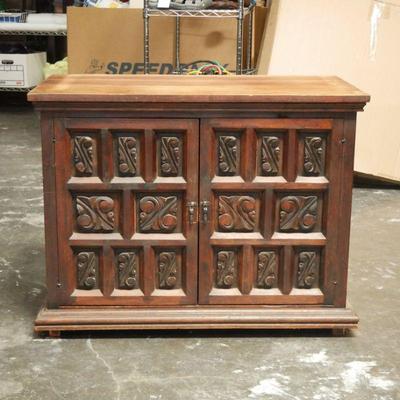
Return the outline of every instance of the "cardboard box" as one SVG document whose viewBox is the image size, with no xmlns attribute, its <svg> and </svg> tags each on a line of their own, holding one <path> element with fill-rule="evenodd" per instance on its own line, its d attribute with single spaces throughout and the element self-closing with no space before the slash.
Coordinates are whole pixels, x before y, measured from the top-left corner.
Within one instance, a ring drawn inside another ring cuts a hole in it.
<svg viewBox="0 0 400 400">
<path fill-rule="evenodd" d="M 46 52 L 37 52 L 39 53 L 23 54 L 0 54 L 0 86 L 12 88 L 14 87 L 21 88 L 28 88 L 33 87 L 40 83 L 44 78 L 44 74 L 43 69 L 46 62 Z"/>
<path fill-rule="evenodd" d="M 400 182 L 400 139 L 398 117 L 400 113 L 400 53 L 399 49 L 400 27 L 400 0 L 373 2 L 362 0 L 345 1 L 341 0 L 273 0 L 272 7 L 259 66 L 259 73 L 275 75 L 337 75 L 371 95 L 371 102 L 365 107 L 365 112 L 358 115 L 355 161 L 355 170 L 363 175 L 393 182 Z"/>
<path fill-rule="evenodd" d="M 103 9 L 70 7 L 67 11 L 68 35 L 68 53 L 69 73 L 89 73 L 132 74 L 143 73 L 144 68 L 143 9 Z M 180 55 L 181 63 L 187 63 L 202 59 L 217 60 L 230 69 L 235 69 L 236 61 L 236 19 L 219 19 L 217 25 L 215 19 L 209 18 L 181 18 L 181 36 Z M 150 72 L 163 74 L 172 72 L 175 58 L 175 19 L 171 17 L 150 17 Z M 266 9 L 262 7 L 257 7 L 254 29 L 256 39 L 261 36 L 266 18 Z M 261 40 L 254 40 L 258 47 Z M 258 48 L 253 50 L 258 55 Z"/>
<path fill-rule="evenodd" d="M 210 18 L 183 18 L 181 21 L 181 53 L 180 57 L 183 64 L 190 63 L 197 60 L 217 60 L 229 70 L 234 70 L 236 65 L 236 19 L 224 18 L 217 20 Z"/>
<path fill-rule="evenodd" d="M 68 47 L 68 69 L 70 74 L 85 73 L 132 74 L 143 73 L 144 69 L 143 11 L 138 9 L 104 9 L 69 7 L 67 11 Z M 150 22 L 150 56 L 152 72 L 167 73 L 173 59 L 173 43 L 175 25 L 173 18 L 159 18 L 156 22 L 153 18 Z"/>
</svg>

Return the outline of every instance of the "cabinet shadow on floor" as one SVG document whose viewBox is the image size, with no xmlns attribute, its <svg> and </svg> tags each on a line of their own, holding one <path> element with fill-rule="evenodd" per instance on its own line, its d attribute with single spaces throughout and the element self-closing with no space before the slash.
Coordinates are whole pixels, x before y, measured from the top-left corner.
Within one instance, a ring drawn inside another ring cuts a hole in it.
<svg viewBox="0 0 400 400">
<path fill-rule="evenodd" d="M 71 340 L 76 339 L 86 339 L 90 338 L 107 339 L 125 339 L 129 338 L 136 339 L 156 339 L 163 338 L 167 339 L 176 338 L 235 338 L 286 337 L 306 337 L 310 338 L 325 337 L 332 337 L 332 339 L 341 338 L 350 338 L 356 336 L 356 331 L 348 329 L 300 329 L 296 330 L 292 329 L 267 329 L 263 330 L 239 329 L 234 330 L 230 329 L 213 329 L 205 330 L 200 329 L 196 330 L 159 330 L 153 331 L 134 330 L 112 331 L 68 331 L 62 332 L 60 337 Z M 46 335 L 38 334 L 37 337 L 47 337 Z"/>
</svg>

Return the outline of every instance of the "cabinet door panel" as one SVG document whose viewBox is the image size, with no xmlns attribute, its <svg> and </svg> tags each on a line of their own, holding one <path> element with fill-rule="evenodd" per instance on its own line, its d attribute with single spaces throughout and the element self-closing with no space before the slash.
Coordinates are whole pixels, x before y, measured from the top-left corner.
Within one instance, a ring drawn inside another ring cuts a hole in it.
<svg viewBox="0 0 400 400">
<path fill-rule="evenodd" d="M 213 119 L 201 121 L 200 171 L 200 201 L 207 206 L 207 216 L 202 206 L 200 216 L 199 302 L 205 304 L 332 304 L 335 272 L 338 267 L 336 260 L 337 219 L 333 218 L 339 194 L 338 178 L 342 159 L 339 136 L 343 133 L 343 124 L 340 120 L 324 119 L 303 120 L 299 119 L 244 119 L 236 120 Z"/>
<path fill-rule="evenodd" d="M 189 218 L 188 203 L 198 201 L 198 120 L 117 119 L 105 118 L 71 118 L 56 121 L 56 160 L 57 216 L 60 263 L 58 267 L 59 285 L 57 295 L 59 305 L 164 305 L 195 304 L 197 300 L 197 218 Z"/>
</svg>

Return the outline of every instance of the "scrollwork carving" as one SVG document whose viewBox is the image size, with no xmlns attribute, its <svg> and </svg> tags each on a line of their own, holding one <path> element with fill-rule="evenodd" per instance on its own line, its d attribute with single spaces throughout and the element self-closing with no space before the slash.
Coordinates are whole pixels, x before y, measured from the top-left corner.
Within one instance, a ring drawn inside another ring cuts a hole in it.
<svg viewBox="0 0 400 400">
<path fill-rule="evenodd" d="M 238 139 L 234 136 L 219 136 L 218 154 L 219 162 L 219 173 L 222 175 L 236 175 L 238 171 L 237 169 L 238 165 Z"/>
<path fill-rule="evenodd" d="M 73 163 L 77 176 L 92 176 L 93 172 L 93 139 L 88 136 L 76 136 L 73 140 Z"/>
<path fill-rule="evenodd" d="M 140 230 L 144 232 L 172 232 L 177 226 L 178 221 L 177 218 L 177 206 L 178 200 L 176 196 L 162 197 L 164 196 L 145 196 L 139 201 L 140 212 L 139 221 Z"/>
<path fill-rule="evenodd" d="M 278 137 L 272 136 L 267 136 L 262 138 L 262 146 L 261 150 L 262 154 L 261 161 L 261 168 L 264 175 L 269 176 L 277 176 L 280 172 L 280 155 L 281 157 L 280 141 Z"/>
<path fill-rule="evenodd" d="M 271 251 L 265 251 L 258 253 L 257 272 L 257 287 L 262 288 L 269 289 L 276 286 L 277 278 L 277 265 L 276 256 L 275 252 Z"/>
<path fill-rule="evenodd" d="M 78 279 L 77 285 L 78 289 L 89 290 L 96 288 L 97 284 L 97 276 L 98 260 L 95 252 L 84 251 L 77 254 L 77 271 Z"/>
<path fill-rule="evenodd" d="M 305 137 L 304 142 L 304 171 L 305 175 L 317 176 L 322 174 L 324 168 L 323 164 L 324 160 L 324 139 L 320 137 Z"/>
<path fill-rule="evenodd" d="M 176 286 L 177 280 L 177 267 L 176 252 L 161 252 L 158 257 L 159 275 L 159 285 L 160 289 L 172 289 Z"/>
<path fill-rule="evenodd" d="M 256 222 L 256 200 L 250 196 L 219 196 L 218 201 L 218 209 L 219 217 L 218 215 L 219 228 L 223 231 L 254 231 Z"/>
<path fill-rule="evenodd" d="M 137 172 L 137 142 L 136 138 L 132 137 L 118 137 L 118 168 L 121 175 L 128 176 L 135 176 Z"/>
<path fill-rule="evenodd" d="M 77 218 L 77 225 L 80 230 L 86 232 L 109 232 L 114 230 L 115 224 L 114 205 L 114 201 L 112 198 L 105 196 L 94 196 L 90 197 L 82 196 L 77 196 L 76 200 Z"/>
<path fill-rule="evenodd" d="M 299 252 L 298 270 L 297 285 L 299 288 L 303 288 L 307 289 L 311 288 L 315 285 L 318 274 L 318 269 L 319 269 L 317 253 L 315 252 Z"/>
<path fill-rule="evenodd" d="M 178 137 L 172 137 L 163 136 L 161 139 L 161 147 L 160 168 L 162 176 L 178 176 L 180 170 L 181 156 L 180 141 Z"/>
<path fill-rule="evenodd" d="M 135 252 L 122 252 L 118 254 L 117 260 L 118 280 L 118 289 L 133 289 L 137 287 L 137 268 L 138 260 L 137 256 Z"/>
<path fill-rule="evenodd" d="M 286 196 L 280 200 L 280 231 L 292 231 L 309 232 L 313 230 L 317 222 L 318 214 L 318 198 L 315 196 Z"/>
<path fill-rule="evenodd" d="M 230 288 L 234 285 L 237 273 L 236 272 L 237 265 L 236 254 L 234 251 L 219 251 L 217 255 L 216 287 L 221 288 L 226 288 L 224 289 Z"/>
</svg>

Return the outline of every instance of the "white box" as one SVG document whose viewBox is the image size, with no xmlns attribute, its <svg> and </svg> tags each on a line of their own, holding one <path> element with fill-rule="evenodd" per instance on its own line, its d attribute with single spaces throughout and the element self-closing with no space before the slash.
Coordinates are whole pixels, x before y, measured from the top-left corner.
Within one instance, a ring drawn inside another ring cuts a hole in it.
<svg viewBox="0 0 400 400">
<path fill-rule="evenodd" d="M 29 88 L 37 85 L 44 80 L 44 74 L 43 70 L 46 63 L 46 52 L 36 52 L 38 53 L 22 54 L 0 54 L 0 87 L 21 88 Z"/>
</svg>

